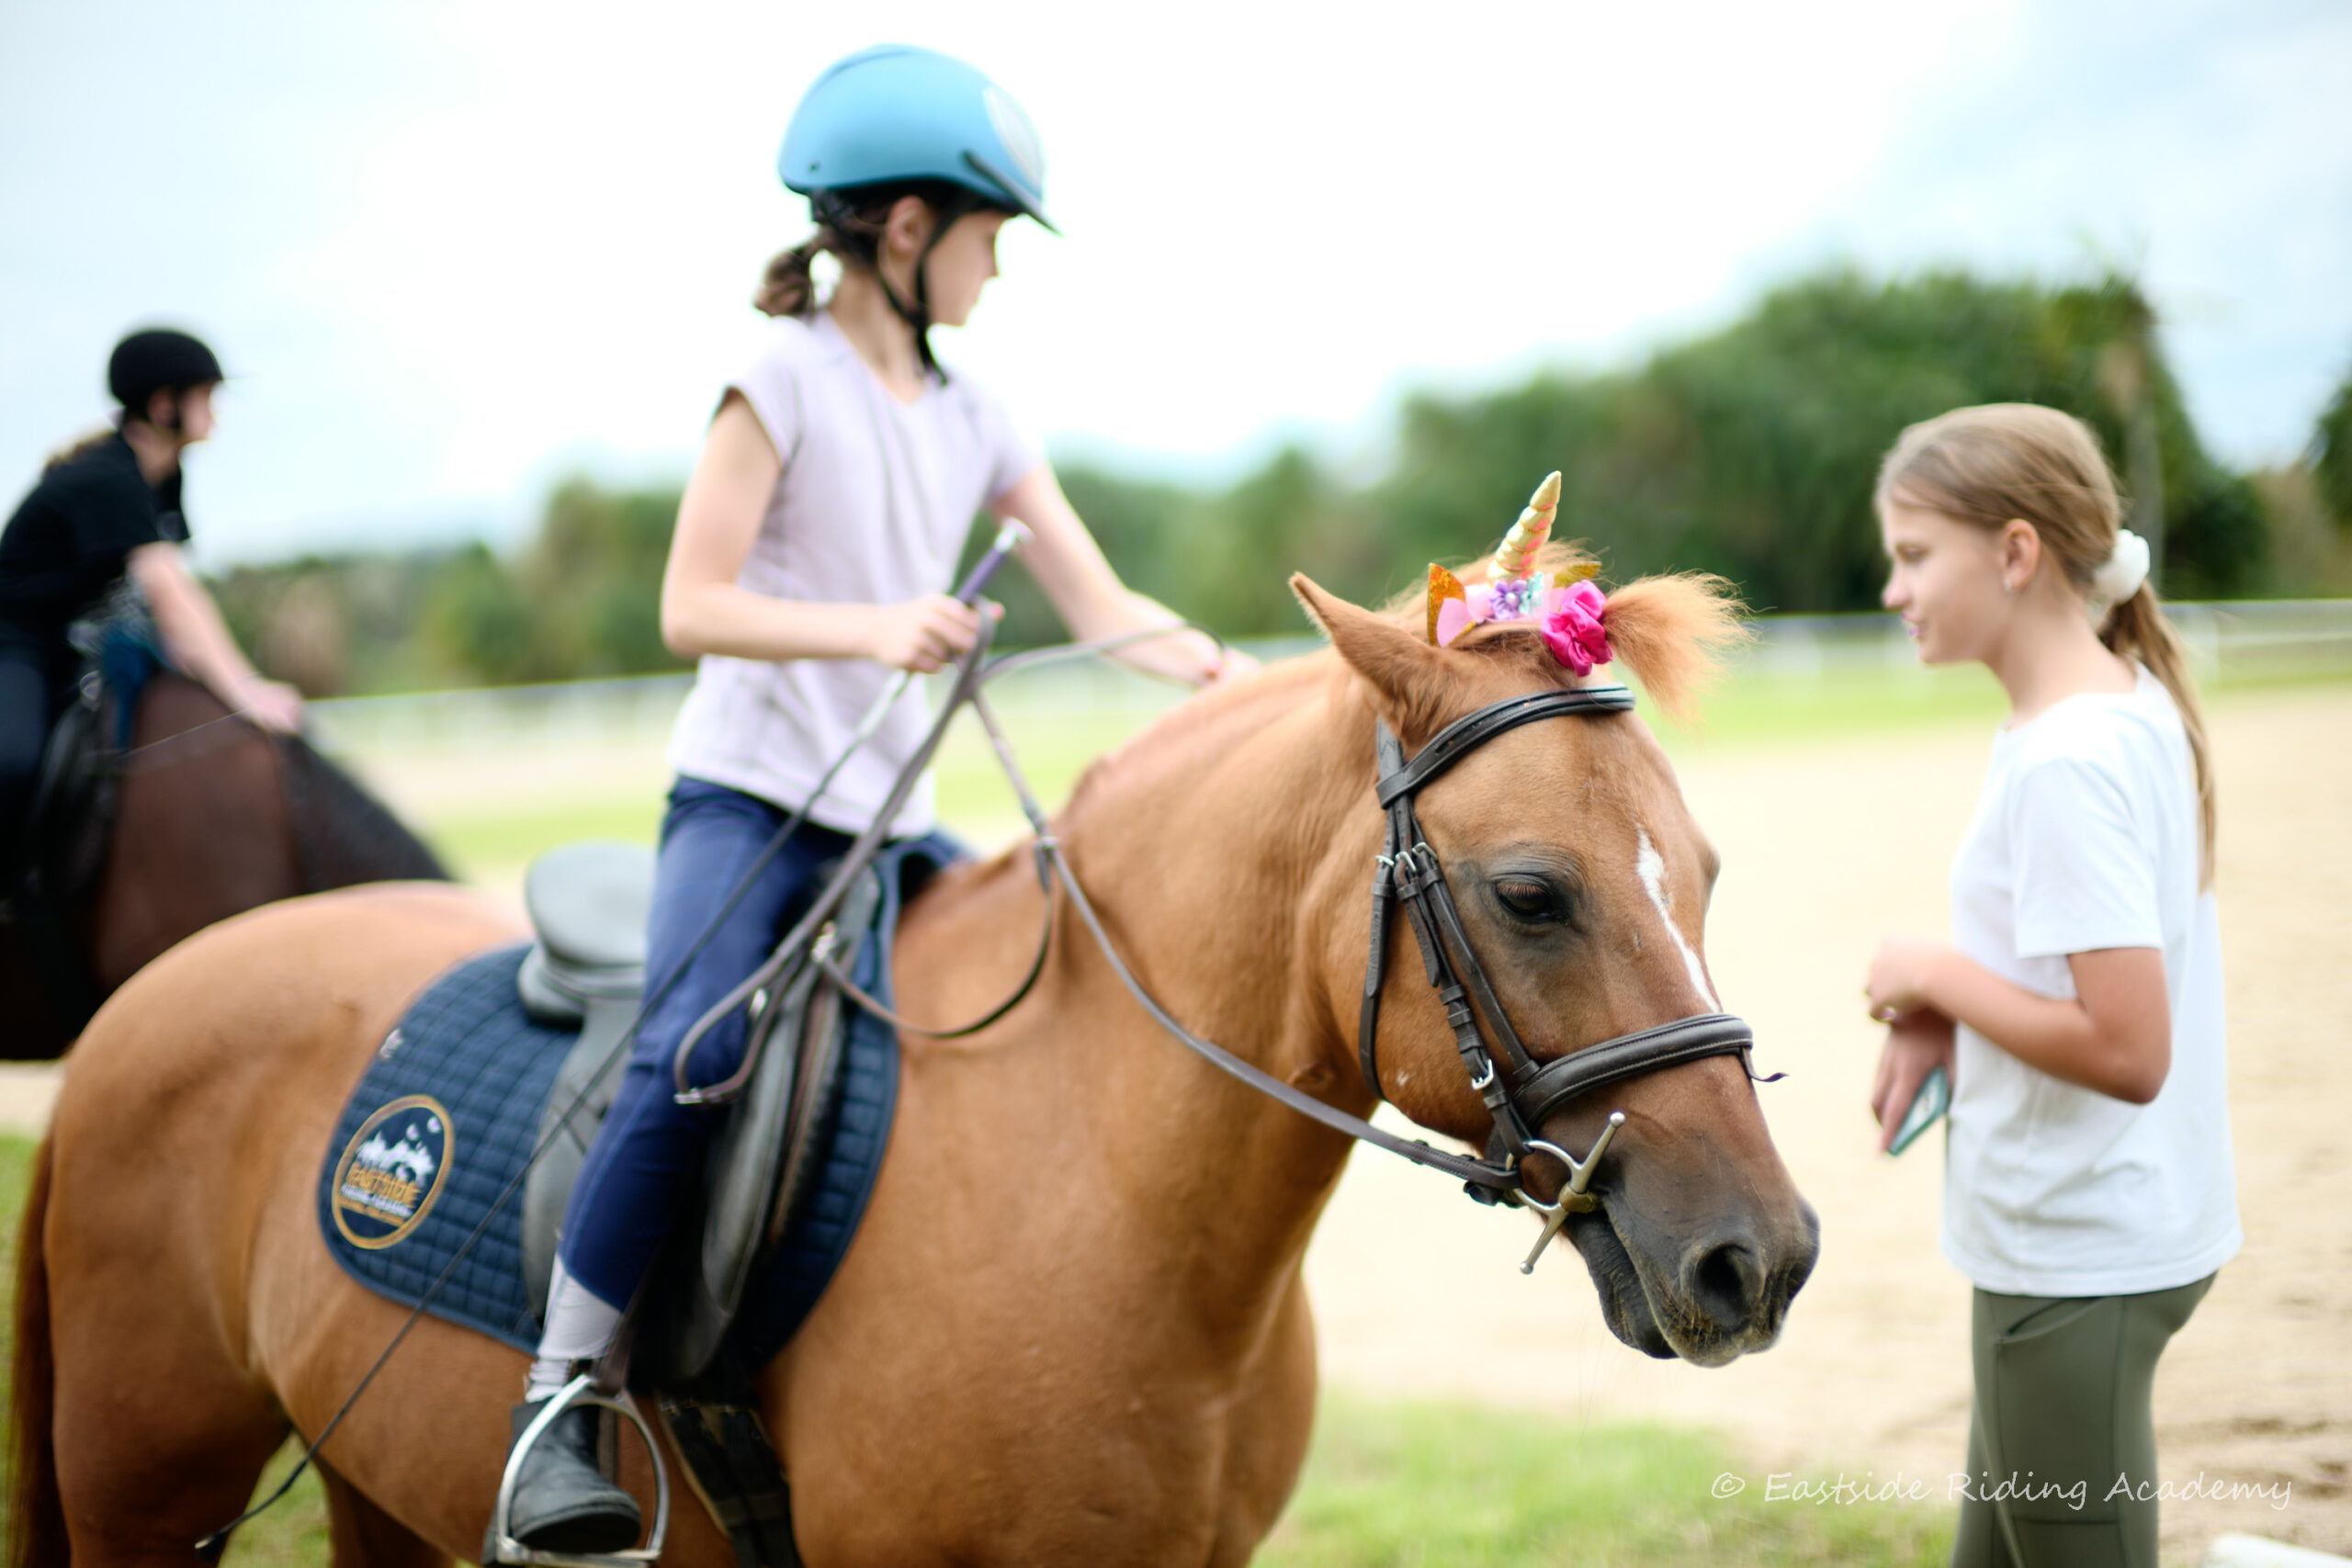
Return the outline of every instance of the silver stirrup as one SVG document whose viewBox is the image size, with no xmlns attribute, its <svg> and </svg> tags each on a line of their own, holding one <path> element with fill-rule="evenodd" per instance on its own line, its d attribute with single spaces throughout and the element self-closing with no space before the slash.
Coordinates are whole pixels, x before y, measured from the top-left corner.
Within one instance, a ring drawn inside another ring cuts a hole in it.
<svg viewBox="0 0 2352 1568">
<path fill-rule="evenodd" d="M 1566 1167 L 1571 1175 L 1554 1203 L 1546 1205 L 1521 1190 L 1521 1201 L 1546 1216 L 1540 1236 L 1519 1269 L 1524 1275 L 1531 1275 L 1537 1260 L 1564 1226 L 1570 1213 L 1591 1212 L 1599 1207 L 1599 1201 L 1587 1190 L 1596 1167 L 1626 1118 L 1623 1111 L 1612 1111 L 1604 1128 L 1581 1163 L 1558 1146 L 1540 1140 L 1530 1141 L 1529 1147 L 1555 1157 Z"/>
<path fill-rule="evenodd" d="M 533 1565 L 537 1568 L 645 1568 L 661 1558 L 670 1515 L 671 1496 L 666 1467 L 650 1428 L 626 1391 L 607 1394 L 598 1389 L 593 1374 L 582 1374 L 564 1386 L 526 1427 L 507 1460 L 485 1538 L 483 1562 L 487 1564 Z M 554 1419 L 574 1406 L 590 1406 L 615 1411 L 634 1427 L 646 1447 L 654 1472 L 656 1501 L 653 1526 L 647 1545 L 618 1552 L 593 1553 L 549 1551 L 528 1547 L 513 1538 L 511 1525 L 512 1506 L 523 1461 Z"/>
</svg>

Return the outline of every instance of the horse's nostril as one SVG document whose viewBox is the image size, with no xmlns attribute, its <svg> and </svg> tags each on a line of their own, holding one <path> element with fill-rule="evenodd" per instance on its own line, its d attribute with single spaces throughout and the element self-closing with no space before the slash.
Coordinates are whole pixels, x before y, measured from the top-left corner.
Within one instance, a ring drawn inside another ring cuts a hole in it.
<svg viewBox="0 0 2352 1568">
<path fill-rule="evenodd" d="M 1745 1246 L 1736 1242 L 1718 1245 L 1699 1257 L 1686 1277 L 1690 1295 L 1711 1321 L 1726 1332 L 1736 1332 L 1747 1326 L 1757 1308 L 1761 1275 L 1751 1251 Z"/>
</svg>

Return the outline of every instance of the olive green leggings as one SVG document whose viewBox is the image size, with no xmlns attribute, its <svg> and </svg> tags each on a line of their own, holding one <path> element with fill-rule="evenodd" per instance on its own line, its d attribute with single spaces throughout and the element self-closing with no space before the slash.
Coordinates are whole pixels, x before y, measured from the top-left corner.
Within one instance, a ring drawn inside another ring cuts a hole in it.
<svg viewBox="0 0 2352 1568">
<path fill-rule="evenodd" d="M 1967 1454 L 1967 1477 L 1951 1563 L 1962 1568 L 2157 1568 L 2156 1454 L 2150 1397 L 2156 1361 L 2213 1282 L 2211 1276 L 2183 1287 L 2143 1294 L 2051 1299 L 1974 1292 L 1972 1326 L 1974 1391 Z"/>
</svg>

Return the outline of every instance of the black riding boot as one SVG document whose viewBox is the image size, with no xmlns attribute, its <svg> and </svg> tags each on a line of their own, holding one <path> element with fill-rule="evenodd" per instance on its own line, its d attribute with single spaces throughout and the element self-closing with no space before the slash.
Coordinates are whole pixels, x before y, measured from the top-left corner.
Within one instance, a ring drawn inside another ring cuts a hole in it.
<svg viewBox="0 0 2352 1568">
<path fill-rule="evenodd" d="M 524 1545 L 538 1550 L 577 1552 L 616 1552 L 637 1545 L 641 1521 L 639 1506 L 629 1494 L 605 1477 L 596 1465 L 598 1407 L 579 1405 L 564 1411 L 533 1446 L 519 1473 L 510 1517 L 511 1535 Z M 513 1408 L 513 1441 L 518 1441 L 524 1430 L 542 1408 L 545 1401 L 531 1401 Z"/>
</svg>

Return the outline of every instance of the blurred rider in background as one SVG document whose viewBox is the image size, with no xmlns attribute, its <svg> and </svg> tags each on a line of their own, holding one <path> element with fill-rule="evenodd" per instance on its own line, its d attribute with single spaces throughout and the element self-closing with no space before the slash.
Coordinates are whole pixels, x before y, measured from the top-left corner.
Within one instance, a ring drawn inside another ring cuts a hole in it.
<svg viewBox="0 0 2352 1568">
<path fill-rule="evenodd" d="M 172 666 L 205 685 L 228 707 L 271 729 L 291 732 L 301 723 L 302 701 L 293 687 L 260 677 L 232 639 L 211 597 L 188 570 L 182 549 L 189 536 L 181 501 L 183 454 L 214 429 L 212 393 L 224 376 L 212 350 L 187 333 L 153 328 L 130 334 L 115 348 L 108 364 L 108 389 L 121 406 L 113 424 L 55 455 L 0 534 L 0 861 L 14 871 L 47 737 L 68 694 L 77 658 L 67 638 L 69 625 L 98 605 L 126 577 L 142 594 Z"/>
</svg>

